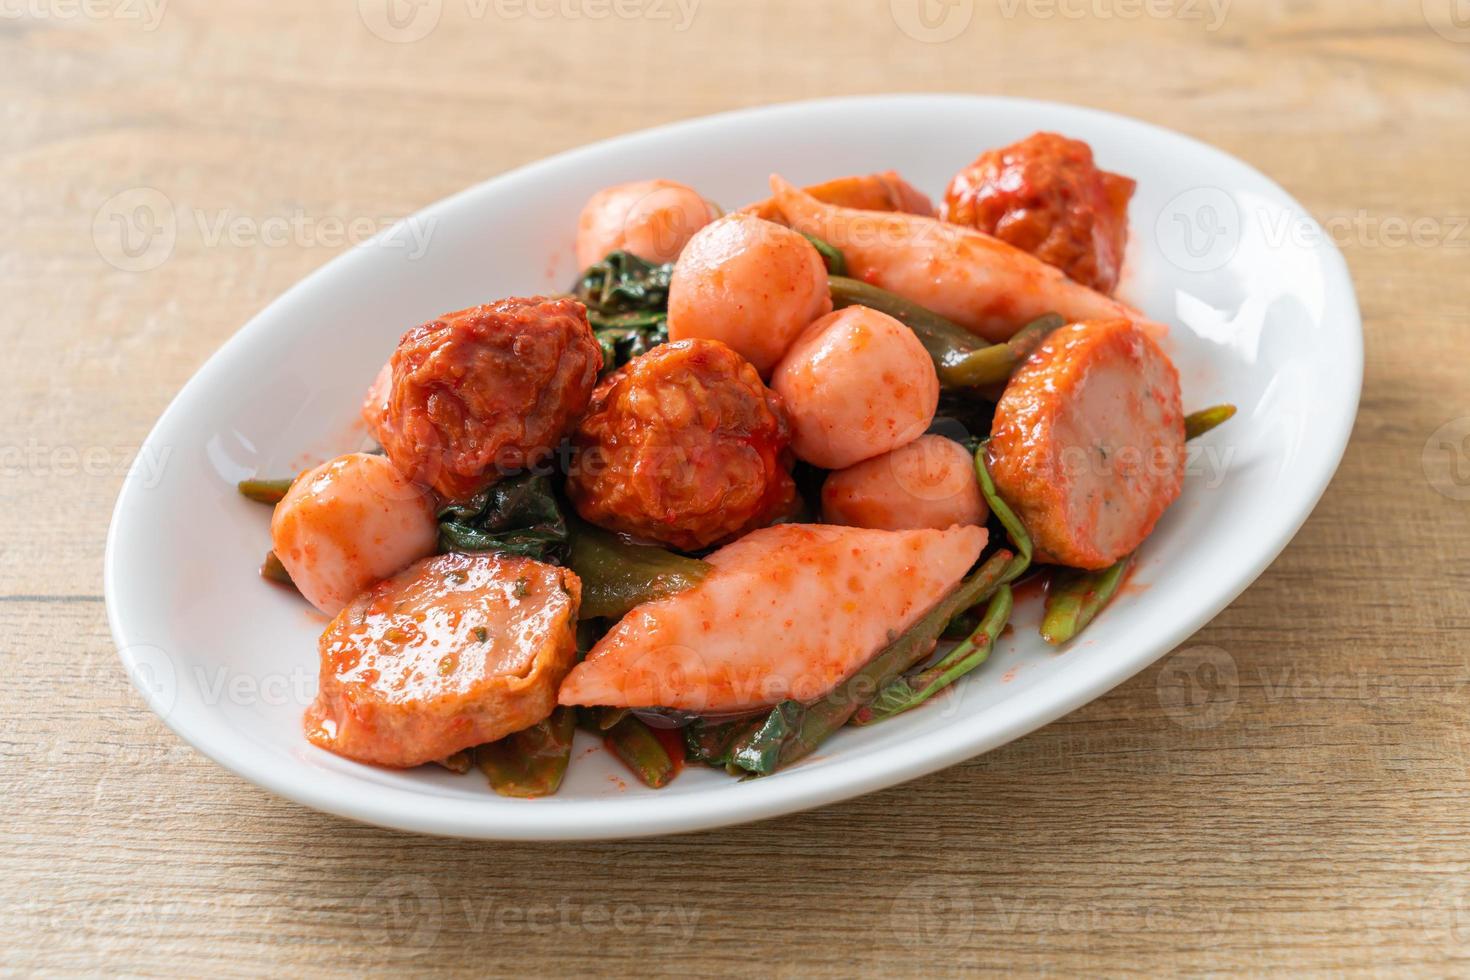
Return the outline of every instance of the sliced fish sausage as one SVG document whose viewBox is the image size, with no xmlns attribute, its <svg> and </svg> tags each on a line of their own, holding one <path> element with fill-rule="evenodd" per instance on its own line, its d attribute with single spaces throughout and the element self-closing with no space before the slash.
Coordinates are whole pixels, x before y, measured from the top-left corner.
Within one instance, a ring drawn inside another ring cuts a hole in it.
<svg viewBox="0 0 1470 980">
<path fill-rule="evenodd" d="M 318 746 L 351 759 L 393 767 L 414 767 L 527 728 L 548 716 L 555 706 L 557 690 L 576 658 L 575 626 L 580 596 L 580 579 L 568 570 L 525 558 L 484 554 L 447 554 L 423 560 L 357 596 L 334 620 L 320 638 L 320 690 L 304 721 L 308 739 Z"/>
<path fill-rule="evenodd" d="M 1138 547 L 1181 490 L 1186 458 L 1184 425 L 1178 374 L 1172 362 L 1145 331 L 1124 318 L 1078 322 L 1057 330 L 1013 376 L 997 406 L 988 453 L 989 468 L 999 493 L 1016 511 L 1033 538 L 1039 560 L 1085 569 L 1103 569 Z"/>
</svg>

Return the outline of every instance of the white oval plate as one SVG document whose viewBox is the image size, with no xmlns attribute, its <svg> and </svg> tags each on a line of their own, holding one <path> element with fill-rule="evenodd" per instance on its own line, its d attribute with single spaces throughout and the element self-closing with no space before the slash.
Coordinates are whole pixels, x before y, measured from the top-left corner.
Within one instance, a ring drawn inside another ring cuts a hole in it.
<svg viewBox="0 0 1470 980">
<path fill-rule="evenodd" d="M 807 102 L 738 112 L 666 126 L 574 150 L 493 179 L 433 206 L 376 239 L 335 259 L 272 303 L 211 358 L 169 406 L 146 442 L 117 502 L 105 560 L 105 592 L 112 629 L 124 663 L 151 706 L 176 733 L 221 765 L 282 796 L 345 817 L 419 832 L 496 839 L 597 839 L 689 831 L 770 817 L 851 797 L 932 772 L 1022 736 L 1119 684 L 1201 628 L 1262 572 L 1308 516 L 1339 462 L 1355 416 L 1362 371 L 1361 324 L 1344 260 L 1303 207 L 1256 170 L 1209 146 L 1150 125 L 1093 110 L 1007 98 L 914 95 Z M 1229 400 L 1242 409 L 1232 422 L 1196 443 L 1184 493 L 1145 545 L 1134 581 L 1077 643 L 1057 653 L 1036 636 L 1033 599 L 988 664 L 931 705 L 872 728 L 845 730 L 804 763 L 768 778 L 741 783 L 719 772 L 692 767 L 661 792 L 646 790 L 584 733 L 558 796 L 529 801 L 498 798 L 477 773 L 461 777 L 431 767 L 396 772 L 353 763 L 308 745 L 299 720 L 316 689 L 316 640 L 323 624 L 299 599 L 260 581 L 255 571 L 268 545 L 268 509 L 239 498 L 232 487 L 242 477 L 286 473 L 362 443 L 354 424 L 362 394 L 404 329 L 439 314 L 501 297 L 564 289 L 574 276 L 571 242 L 579 206 L 593 190 L 613 182 L 656 176 L 685 181 L 728 208 L 764 197 L 772 171 L 800 183 L 892 168 L 938 199 L 951 175 L 979 153 L 1044 128 L 1087 140 L 1102 167 L 1137 178 L 1124 297 L 1173 328 L 1170 349 L 1180 367 L 1187 410 Z"/>
</svg>

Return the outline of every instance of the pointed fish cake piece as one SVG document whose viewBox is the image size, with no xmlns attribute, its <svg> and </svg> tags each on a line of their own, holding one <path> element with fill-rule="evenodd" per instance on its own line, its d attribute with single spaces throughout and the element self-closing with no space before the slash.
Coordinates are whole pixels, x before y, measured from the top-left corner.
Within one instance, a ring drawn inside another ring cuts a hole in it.
<svg viewBox="0 0 1470 980">
<path fill-rule="evenodd" d="M 1168 330 L 1127 305 L 1069 279 L 1065 274 L 1035 257 L 985 233 L 926 216 L 899 212 L 866 211 L 824 203 L 776 175 L 770 180 L 778 205 L 792 229 L 823 239 L 843 253 L 850 275 L 920 304 L 992 342 L 1004 341 L 1028 322 L 1053 311 L 1072 321 L 1099 318 L 1127 318 L 1161 337 Z"/>
<path fill-rule="evenodd" d="M 988 535 L 982 527 L 888 531 L 835 526 L 786 524 L 758 530 L 706 558 L 716 569 L 694 589 L 639 606 L 620 621 L 569 675 L 559 691 L 560 704 L 671 708 L 713 715 L 759 708 L 787 699 L 814 701 L 845 680 L 952 590 L 978 558 Z"/>
</svg>

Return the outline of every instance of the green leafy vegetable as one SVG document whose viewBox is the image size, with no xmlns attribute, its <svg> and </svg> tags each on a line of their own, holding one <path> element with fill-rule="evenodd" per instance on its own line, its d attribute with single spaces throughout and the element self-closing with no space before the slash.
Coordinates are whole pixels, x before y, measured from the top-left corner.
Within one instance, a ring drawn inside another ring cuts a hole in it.
<svg viewBox="0 0 1470 980">
<path fill-rule="evenodd" d="M 660 314 L 659 319 L 637 325 L 604 327 L 594 331 L 603 355 L 604 373 L 622 366 L 637 357 L 668 341 L 666 318 Z"/>
<path fill-rule="evenodd" d="M 608 316 L 666 308 L 673 263 L 656 265 L 628 252 L 615 251 L 583 272 L 572 290 L 573 295 L 588 307 L 589 315 Z"/>
<path fill-rule="evenodd" d="M 554 794 L 560 786 L 568 765 L 574 736 L 576 709 L 568 707 L 558 707 L 542 722 L 493 742 L 473 749 L 475 763 L 487 777 L 496 794 L 512 797 L 542 797 Z"/>
<path fill-rule="evenodd" d="M 614 534 L 574 519 L 571 525 L 570 548 L 567 564 L 582 580 L 582 597 L 579 618 L 585 619 L 597 617 L 619 618 L 637 605 L 692 588 L 704 579 L 712 569 L 706 562 L 682 556 L 659 547 L 630 543 Z"/>
<path fill-rule="evenodd" d="M 765 722 L 768 716 L 763 714 L 755 714 L 738 720 L 714 722 L 697 719 L 683 729 L 687 756 L 691 759 L 715 767 L 727 767 L 737 746 Z"/>
<path fill-rule="evenodd" d="M 673 263 L 656 265 L 627 252 L 615 251 L 583 272 L 570 292 L 587 307 L 589 323 L 603 350 L 604 371 L 609 371 L 667 341 L 667 302 Z"/>
<path fill-rule="evenodd" d="M 464 501 L 445 505 L 438 512 L 440 551 L 475 552 L 498 552 L 558 563 L 565 558 L 569 537 L 568 527 L 548 476 L 528 473 L 506 479 Z"/>
<path fill-rule="evenodd" d="M 781 762 L 781 752 L 789 740 L 800 735 L 805 709 L 801 702 L 789 700 L 780 703 L 745 737 L 741 739 L 731 748 L 729 765 L 753 773 L 768 773 L 774 771 Z"/>
</svg>

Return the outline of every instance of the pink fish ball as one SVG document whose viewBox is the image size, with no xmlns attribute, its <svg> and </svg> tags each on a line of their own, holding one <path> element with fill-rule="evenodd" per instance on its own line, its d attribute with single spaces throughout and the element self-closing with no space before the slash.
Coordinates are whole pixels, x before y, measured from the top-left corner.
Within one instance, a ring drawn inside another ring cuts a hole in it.
<svg viewBox="0 0 1470 980">
<path fill-rule="evenodd" d="M 579 217 L 576 246 L 579 268 L 584 269 L 599 262 L 609 253 L 622 249 L 655 264 L 673 262 L 693 235 L 717 216 L 717 209 L 687 185 L 667 180 L 655 179 L 614 185 L 597 192 L 586 203 Z"/>
<path fill-rule="evenodd" d="M 957 525 L 984 525 L 989 512 L 981 492 L 973 458 L 961 444 L 940 435 L 926 434 L 902 447 L 830 474 L 822 487 L 822 515 L 825 523 L 884 530 L 945 529 Z"/>
<path fill-rule="evenodd" d="M 933 362 L 914 332 L 892 317 L 867 307 L 853 306 L 832 313 L 813 323 L 792 347 L 773 373 L 771 387 L 784 399 L 793 423 L 792 451 L 800 458 L 825 469 L 843 469 L 912 442 L 927 431 L 937 408 L 940 387 Z"/>
<path fill-rule="evenodd" d="M 700 338 L 721 341 L 739 353 L 765 378 L 805 328 L 832 309 L 825 264 L 814 246 L 802 235 L 783 226 L 743 213 L 734 213 L 702 228 L 690 241 L 675 265 L 669 293 L 668 322 L 670 340 Z"/>
</svg>

